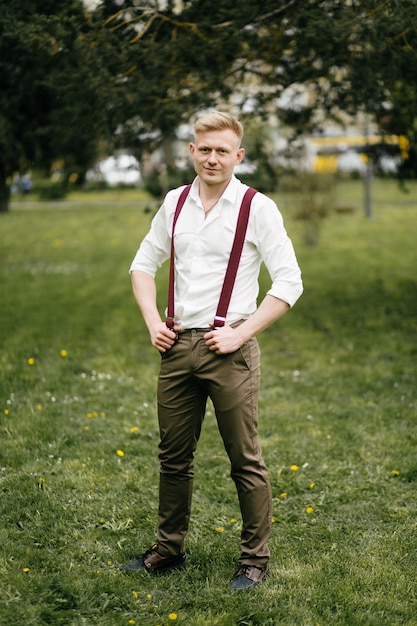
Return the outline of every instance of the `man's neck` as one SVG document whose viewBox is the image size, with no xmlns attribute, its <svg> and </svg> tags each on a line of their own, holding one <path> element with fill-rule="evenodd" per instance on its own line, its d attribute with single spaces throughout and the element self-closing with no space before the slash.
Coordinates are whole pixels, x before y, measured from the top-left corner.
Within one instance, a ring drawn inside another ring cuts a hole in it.
<svg viewBox="0 0 417 626">
<path fill-rule="evenodd" d="M 204 182 L 200 177 L 199 180 L 199 195 L 203 205 L 212 203 L 216 200 L 220 199 L 230 182 L 230 179 L 220 184 L 214 185 L 209 185 Z"/>
</svg>

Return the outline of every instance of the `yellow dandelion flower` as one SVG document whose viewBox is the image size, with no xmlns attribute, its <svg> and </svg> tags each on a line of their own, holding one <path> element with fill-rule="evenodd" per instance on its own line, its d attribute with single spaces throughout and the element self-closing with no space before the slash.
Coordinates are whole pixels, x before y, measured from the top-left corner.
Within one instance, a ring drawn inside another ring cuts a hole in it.
<svg viewBox="0 0 417 626">
<path fill-rule="evenodd" d="M 45 478 L 41 477 L 40 477 L 38 481 L 40 485 L 45 484 L 46 482 Z"/>
<path fill-rule="evenodd" d="M 26 567 L 24 568 L 23 569 L 23 573 L 28 573 L 30 570 L 30 568 Z"/>
<path fill-rule="evenodd" d="M 306 512 L 309 514 L 313 513 L 314 509 L 314 508 L 310 506 L 306 508 Z"/>
<path fill-rule="evenodd" d="M 133 625 L 136 623 L 134 619 L 130 619 L 128 622 L 128 624 Z"/>
<path fill-rule="evenodd" d="M 120 450 L 117 450 L 117 455 L 120 457 L 124 457 L 125 454 L 124 451 Z"/>
<path fill-rule="evenodd" d="M 397 470 L 392 470 L 391 473 L 393 476 L 399 476 L 400 474 L 401 473 Z"/>
<path fill-rule="evenodd" d="M 222 527 L 217 527 L 215 530 L 220 533 L 223 533 L 224 532 L 224 528 Z"/>
<path fill-rule="evenodd" d="M 299 467 L 300 466 L 298 466 L 294 464 L 295 465 L 291 465 L 290 470 L 295 472 L 298 471 Z"/>
<path fill-rule="evenodd" d="M 168 615 L 168 619 L 171 620 L 176 620 L 178 616 L 176 613 L 171 613 Z"/>
<path fill-rule="evenodd" d="M 99 521 L 100 524 L 104 524 L 105 523 L 105 519 L 104 518 L 100 518 Z"/>
<path fill-rule="evenodd" d="M 148 593 L 146 597 L 147 597 L 148 600 L 152 599 L 152 594 Z"/>
<path fill-rule="evenodd" d="M 138 432 L 139 428 L 138 430 L 138 427 L 135 426 L 131 428 L 130 431 L 132 433 L 134 433 Z"/>
<path fill-rule="evenodd" d="M 132 594 L 135 599 L 138 599 L 139 595 L 138 592 L 134 591 L 133 590 Z"/>
<path fill-rule="evenodd" d="M 237 519 L 233 518 L 229 521 L 234 524 L 237 523 Z"/>
<path fill-rule="evenodd" d="M 273 524 L 277 521 L 276 520 L 273 516 L 271 519 L 271 523 Z"/>
<path fill-rule="evenodd" d="M 90 430 L 90 427 L 88 426 L 84 426 L 84 430 L 86 431 Z"/>
<path fill-rule="evenodd" d="M 281 493 L 279 497 L 281 498 L 279 499 L 285 499 L 287 496 L 288 495 L 287 492 L 282 492 L 284 493 Z"/>
<path fill-rule="evenodd" d="M 67 350 L 63 349 L 60 352 L 61 357 L 65 358 L 66 356 L 67 358 L 68 354 Z"/>
<path fill-rule="evenodd" d="M 32 356 L 31 358 L 29 358 L 27 362 L 29 366 L 30 365 L 31 366 L 35 364 L 35 360 Z"/>
<path fill-rule="evenodd" d="M 5 415 L 9 415 L 9 409 L 5 409 L 4 412 Z"/>
<path fill-rule="evenodd" d="M 42 411 L 43 408 L 42 405 L 38 404 L 36 408 L 37 408 L 38 411 Z"/>
<path fill-rule="evenodd" d="M 312 483 L 311 482 L 309 486 L 312 490 L 316 485 L 316 484 L 317 483 L 313 482 Z"/>
<path fill-rule="evenodd" d="M 93 413 L 87 413 L 86 416 L 89 420 L 90 419 L 93 417 Z"/>
</svg>

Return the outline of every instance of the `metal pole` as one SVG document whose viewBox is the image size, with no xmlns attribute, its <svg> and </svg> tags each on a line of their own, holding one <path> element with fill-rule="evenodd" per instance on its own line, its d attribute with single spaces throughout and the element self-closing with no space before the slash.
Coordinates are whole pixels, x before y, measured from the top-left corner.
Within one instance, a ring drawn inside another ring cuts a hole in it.
<svg viewBox="0 0 417 626">
<path fill-rule="evenodd" d="M 365 114 L 365 126 L 364 130 L 365 142 L 365 148 L 367 157 L 364 182 L 365 190 L 364 188 L 365 197 L 364 199 L 365 203 L 364 212 L 365 210 L 365 215 L 370 221 L 372 218 L 372 210 L 371 189 L 372 181 L 373 165 L 370 152 L 369 135 L 369 129 L 368 116 L 369 115 Z"/>
</svg>

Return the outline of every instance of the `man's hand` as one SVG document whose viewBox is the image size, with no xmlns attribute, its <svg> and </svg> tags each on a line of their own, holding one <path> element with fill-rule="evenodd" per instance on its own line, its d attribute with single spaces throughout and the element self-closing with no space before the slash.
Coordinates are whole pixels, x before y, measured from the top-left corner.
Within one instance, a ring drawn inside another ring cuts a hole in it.
<svg viewBox="0 0 417 626">
<path fill-rule="evenodd" d="M 151 340 L 152 344 L 160 353 L 164 353 L 168 350 L 172 348 L 177 339 L 177 333 L 175 328 L 172 330 L 167 327 L 165 323 L 161 321 L 159 324 L 150 330 Z"/>
<path fill-rule="evenodd" d="M 245 340 L 239 331 L 239 327 L 233 328 L 230 325 L 226 324 L 224 326 L 218 329 L 214 329 L 206 333 L 204 337 L 206 344 L 210 350 L 220 355 L 234 352 L 239 349 Z"/>
<path fill-rule="evenodd" d="M 269 326 L 273 322 L 277 320 L 284 315 L 289 308 L 289 304 L 282 300 L 271 295 L 267 294 L 254 314 L 236 327 L 232 327 L 226 323 L 222 328 L 210 330 L 204 336 L 208 348 L 217 354 L 227 354 L 236 351 L 247 341 Z"/>
</svg>

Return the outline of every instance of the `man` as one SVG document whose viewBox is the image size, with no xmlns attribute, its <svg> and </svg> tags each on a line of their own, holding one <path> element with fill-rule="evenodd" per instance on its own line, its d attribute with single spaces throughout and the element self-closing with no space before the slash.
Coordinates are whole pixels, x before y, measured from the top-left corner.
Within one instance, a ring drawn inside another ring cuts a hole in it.
<svg viewBox="0 0 417 626">
<path fill-rule="evenodd" d="M 271 525 L 272 505 L 270 482 L 259 444 L 257 433 L 260 362 L 256 335 L 283 315 L 302 294 L 301 276 L 292 245 L 284 227 L 282 217 L 273 201 L 259 192 L 252 199 L 246 234 L 233 290 L 224 325 L 217 328 L 213 323 L 236 229 L 237 219 L 246 187 L 234 175 L 234 167 L 242 162 L 245 152 L 241 145 L 243 126 L 229 114 L 214 111 L 199 119 L 194 127 L 195 139 L 190 145 L 190 154 L 197 174 L 177 220 L 174 233 L 175 265 L 175 308 L 172 329 L 161 318 L 156 305 L 156 287 L 154 277 L 159 266 L 170 257 L 173 219 L 182 188 L 171 190 L 154 218 L 150 231 L 141 244 L 130 268 L 134 295 L 148 328 L 152 344 L 161 353 L 161 367 L 158 385 L 158 399 L 160 479 L 157 543 L 138 558 L 120 568 L 124 570 L 144 569 L 150 572 L 161 572 L 182 566 L 186 559 L 184 542 L 190 516 L 193 481 L 193 460 L 203 421 L 208 397 L 212 400 L 220 433 L 231 464 L 231 475 L 236 485 L 242 517 L 240 568 L 231 582 L 231 589 L 238 590 L 254 587 L 265 578 L 270 554 L 267 545 Z M 265 263 L 272 280 L 272 287 L 257 309 L 258 279 L 261 262 Z"/>
</svg>

